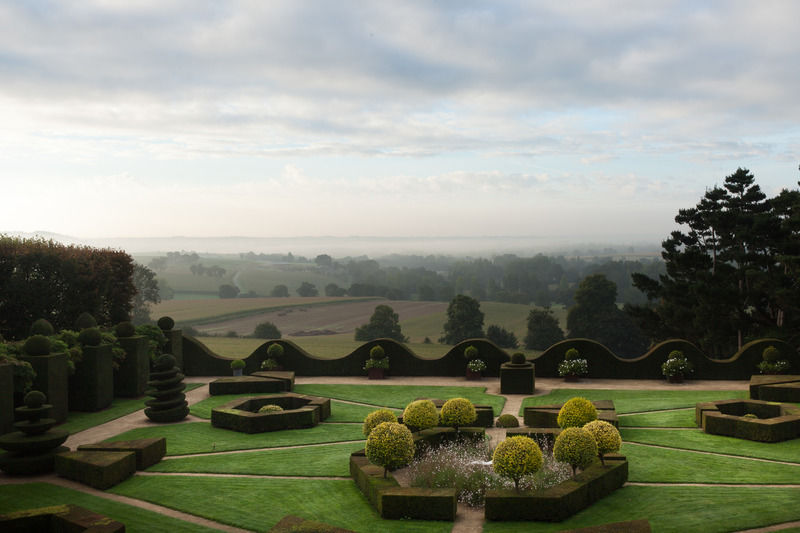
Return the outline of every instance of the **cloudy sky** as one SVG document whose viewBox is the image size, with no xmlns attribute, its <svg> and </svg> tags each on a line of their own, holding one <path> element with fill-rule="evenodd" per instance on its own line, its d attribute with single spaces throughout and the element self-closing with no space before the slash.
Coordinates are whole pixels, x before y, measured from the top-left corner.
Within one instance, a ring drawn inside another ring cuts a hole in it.
<svg viewBox="0 0 800 533">
<path fill-rule="evenodd" d="M 587 240 L 663 239 L 672 228 L 678 208 L 693 206 L 705 191 L 741 166 L 751 169 L 768 195 L 797 185 L 800 156 L 800 1 L 754 1 L 475 2 L 267 1 L 216 2 L 148 0 L 83 0 L 76 2 L 0 1 L 0 178 L 3 184 L 0 231 L 48 231 L 85 237 L 186 236 L 457 236 L 461 235 L 554 236 Z"/>
</svg>

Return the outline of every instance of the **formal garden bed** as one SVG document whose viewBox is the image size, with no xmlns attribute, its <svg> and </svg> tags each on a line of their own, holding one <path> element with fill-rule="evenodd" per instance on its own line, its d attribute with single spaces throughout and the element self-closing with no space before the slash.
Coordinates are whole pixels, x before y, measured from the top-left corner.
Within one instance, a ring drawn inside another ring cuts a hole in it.
<svg viewBox="0 0 800 533">
<path fill-rule="evenodd" d="M 211 422 L 214 427 L 223 428 L 246 433 L 258 433 L 288 429 L 310 428 L 315 426 L 330 416 L 330 399 L 321 397 L 291 393 L 264 396 L 250 397 L 236 399 L 218 407 L 213 408 L 211 414 Z"/>
<path fill-rule="evenodd" d="M 696 423 L 707 433 L 763 442 L 778 442 L 793 439 L 800 437 L 800 408 L 794 405 L 758 400 L 741 400 L 736 399 L 697 403 L 696 408 Z"/>
</svg>

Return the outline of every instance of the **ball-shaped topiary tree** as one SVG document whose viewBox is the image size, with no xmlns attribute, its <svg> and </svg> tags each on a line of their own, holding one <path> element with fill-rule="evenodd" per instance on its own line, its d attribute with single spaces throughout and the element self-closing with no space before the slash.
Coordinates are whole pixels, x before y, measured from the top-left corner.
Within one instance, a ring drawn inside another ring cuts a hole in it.
<svg viewBox="0 0 800 533">
<path fill-rule="evenodd" d="M 564 403 L 557 416 L 557 423 L 561 428 L 576 427 L 582 427 L 586 424 L 598 418 L 598 414 L 596 409 L 592 402 L 582 397 L 575 397 Z"/>
<path fill-rule="evenodd" d="M 541 450 L 534 440 L 526 436 L 514 436 L 506 439 L 498 445 L 493 454 L 492 465 L 495 472 L 514 481 L 515 489 L 519 492 L 519 481 L 523 476 L 537 472 L 543 466 L 543 456 Z"/>
<path fill-rule="evenodd" d="M 421 431 L 436 426 L 439 421 L 439 416 L 434 403 L 430 400 L 417 400 L 408 404 L 405 409 L 402 416 L 404 424 L 412 431 Z"/>
<path fill-rule="evenodd" d="M 168 316 L 164 316 L 159 318 L 157 322 L 157 326 L 163 331 L 169 331 L 173 329 L 175 325 L 175 320 Z"/>
<path fill-rule="evenodd" d="M 365 451 L 367 459 L 373 464 L 384 467 L 384 477 L 387 476 L 388 471 L 403 467 L 410 463 L 414 455 L 414 442 L 411 432 L 405 425 L 394 422 L 384 422 L 379 424 L 370 432 L 366 442 Z"/>
<path fill-rule="evenodd" d="M 365 437 L 368 437 L 372 430 L 378 425 L 384 422 L 397 422 L 397 418 L 394 412 L 388 409 L 379 409 L 368 414 L 365 418 L 362 427 L 362 431 Z"/>
<path fill-rule="evenodd" d="M 474 406 L 471 401 L 465 398 L 452 398 L 444 403 L 441 409 L 441 423 L 446 426 L 454 427 L 458 431 L 459 427 L 469 425 L 477 419 L 477 414 Z"/>
<path fill-rule="evenodd" d="M 29 335 L 40 335 L 49 336 L 54 335 L 55 331 L 51 323 L 47 319 L 41 318 L 33 322 L 30 329 Z"/>
<path fill-rule="evenodd" d="M 476 347 L 472 345 L 468 345 L 464 350 L 463 354 L 465 358 L 469 361 L 478 358 L 479 352 Z"/>
<path fill-rule="evenodd" d="M 507 413 L 499 416 L 496 421 L 495 426 L 499 428 L 514 428 L 519 427 L 519 421 L 515 415 Z"/>
<path fill-rule="evenodd" d="M 370 349 L 369 354 L 369 358 L 378 360 L 382 359 L 386 356 L 385 351 L 383 347 L 379 345 L 375 345 Z"/>
<path fill-rule="evenodd" d="M 81 345 L 88 346 L 99 346 L 102 342 L 102 333 L 98 328 L 94 327 L 84 328 L 79 334 L 78 337 L 78 341 Z"/>
<path fill-rule="evenodd" d="M 117 324 L 114 329 L 115 335 L 123 338 L 128 337 L 132 337 L 136 335 L 136 331 L 134 325 L 129 321 L 122 321 Z"/>
<path fill-rule="evenodd" d="M 38 356 L 49 355 L 51 352 L 51 340 L 47 337 L 39 333 L 28 338 L 23 345 L 23 349 L 24 353 L 30 356 Z"/>
<path fill-rule="evenodd" d="M 268 404 L 261 406 L 258 411 L 258 413 L 274 413 L 281 412 L 284 410 L 281 406 L 274 404 Z"/>
<path fill-rule="evenodd" d="M 606 421 L 600 420 L 593 420 L 582 427 L 589 432 L 596 441 L 598 454 L 602 464 L 604 464 L 604 455 L 610 453 L 618 452 L 622 444 L 620 433 L 614 425 Z"/>
<path fill-rule="evenodd" d="M 83 312 L 75 319 L 75 329 L 79 331 L 88 328 L 92 328 L 97 327 L 98 324 L 95 318 L 88 312 Z"/>
<path fill-rule="evenodd" d="M 511 363 L 516 365 L 520 365 L 528 363 L 524 354 L 520 352 L 517 352 L 511 355 Z"/>
<path fill-rule="evenodd" d="M 593 436 L 586 430 L 581 427 L 567 427 L 557 436 L 553 449 L 553 456 L 558 461 L 567 463 L 572 466 L 574 476 L 578 468 L 584 469 L 590 465 L 598 454 L 597 445 Z"/>
</svg>

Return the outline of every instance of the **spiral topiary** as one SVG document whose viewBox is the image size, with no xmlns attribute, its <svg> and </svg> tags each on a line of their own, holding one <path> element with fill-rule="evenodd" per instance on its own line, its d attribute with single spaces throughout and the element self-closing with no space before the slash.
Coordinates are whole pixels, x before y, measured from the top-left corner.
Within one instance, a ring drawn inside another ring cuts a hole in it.
<svg viewBox="0 0 800 533">
<path fill-rule="evenodd" d="M 54 335 L 55 331 L 51 323 L 44 318 L 40 318 L 33 322 L 30 329 L 29 335 L 40 335 L 49 336 Z"/>
<path fill-rule="evenodd" d="M 586 430 L 581 427 L 567 427 L 557 436 L 553 449 L 553 456 L 558 461 L 570 464 L 573 470 L 573 476 L 576 474 L 577 468 L 585 469 L 594 461 L 598 454 L 597 444 L 593 436 Z"/>
<path fill-rule="evenodd" d="M 272 413 L 281 412 L 284 410 L 281 406 L 274 404 L 267 404 L 259 408 L 258 413 Z"/>
<path fill-rule="evenodd" d="M 164 317 L 159 318 L 157 322 L 157 326 L 163 331 L 169 331 L 173 329 L 175 325 L 174 321 L 171 317 L 167 316 L 162 316 Z"/>
<path fill-rule="evenodd" d="M 467 426 L 476 420 L 477 414 L 474 406 L 471 401 L 465 398 L 454 398 L 445 402 L 441 409 L 441 423 L 446 426 L 454 427 L 458 431 L 459 426 Z"/>
<path fill-rule="evenodd" d="M 30 356 L 40 356 L 49 355 L 51 352 L 51 342 L 49 338 L 41 334 L 37 334 L 30 337 L 26 340 L 23 346 L 23 351 Z"/>
<path fill-rule="evenodd" d="M 582 427 L 586 424 L 598 418 L 598 413 L 591 401 L 581 397 L 576 397 L 567 401 L 560 410 L 557 417 L 557 425 L 562 428 L 575 427 Z"/>
<path fill-rule="evenodd" d="M 88 328 L 93 328 L 98 326 L 97 322 L 95 318 L 88 312 L 83 312 L 76 318 L 75 325 L 75 329 L 79 331 Z"/>
<path fill-rule="evenodd" d="M 517 365 L 524 364 L 527 362 L 526 358 L 524 354 L 519 352 L 515 352 L 511 357 L 511 363 Z"/>
<path fill-rule="evenodd" d="M 468 345 L 464 350 L 464 357 L 469 361 L 474 359 L 478 357 L 479 356 L 479 352 L 477 348 L 472 345 Z"/>
<path fill-rule="evenodd" d="M 497 474 L 512 479 L 515 484 L 515 489 L 519 492 L 519 481 L 523 476 L 537 472 L 543 466 L 543 456 L 540 448 L 534 440 L 526 436 L 513 436 L 500 443 L 494 451 L 492 459 L 492 467 Z"/>
<path fill-rule="evenodd" d="M 593 420 L 582 427 L 589 432 L 595 440 L 597 447 L 597 452 L 602 464 L 604 464 L 604 455 L 608 453 L 613 453 L 618 452 L 622 444 L 620 433 L 614 425 L 606 421 L 600 420 Z"/>
<path fill-rule="evenodd" d="M 414 442 L 411 432 L 405 425 L 394 422 L 384 422 L 377 425 L 369 434 L 366 441 L 365 452 L 367 459 L 373 464 L 384 467 L 384 477 L 386 477 L 389 470 L 394 470 L 408 465 L 413 458 L 414 452 Z"/>
<path fill-rule="evenodd" d="M 78 336 L 78 341 L 81 345 L 88 346 L 99 346 L 103 341 L 102 334 L 98 328 L 94 327 L 89 327 L 81 331 Z"/>
<path fill-rule="evenodd" d="M 439 416 L 434 403 L 430 400 L 415 400 L 408 404 L 405 409 L 402 416 L 404 424 L 412 431 L 421 431 L 436 426 L 439 421 Z"/>
<path fill-rule="evenodd" d="M 132 323 L 128 321 L 122 321 L 115 326 L 114 330 L 117 337 L 132 337 L 136 335 L 136 330 Z"/>
<path fill-rule="evenodd" d="M 154 398 L 145 402 L 145 415 L 155 422 L 176 422 L 185 418 L 189 412 L 188 403 L 183 392 L 185 385 L 183 381 L 184 376 L 176 366 L 176 358 L 171 354 L 162 354 L 153 362 L 153 370 L 150 375 L 150 379 L 147 383 L 150 388 L 144 393 Z"/>
<path fill-rule="evenodd" d="M 388 409 L 379 409 L 368 414 L 365 418 L 362 427 L 362 431 L 365 437 L 368 437 L 371 431 L 378 425 L 384 422 L 397 422 L 397 418 L 394 412 Z"/>
<path fill-rule="evenodd" d="M 373 359 L 379 360 L 385 358 L 385 351 L 381 345 L 375 345 L 370 349 L 369 356 L 372 360 Z"/>
<path fill-rule="evenodd" d="M 499 416 L 496 421 L 495 426 L 499 428 L 514 428 L 519 427 L 519 421 L 516 416 L 507 413 Z"/>
</svg>

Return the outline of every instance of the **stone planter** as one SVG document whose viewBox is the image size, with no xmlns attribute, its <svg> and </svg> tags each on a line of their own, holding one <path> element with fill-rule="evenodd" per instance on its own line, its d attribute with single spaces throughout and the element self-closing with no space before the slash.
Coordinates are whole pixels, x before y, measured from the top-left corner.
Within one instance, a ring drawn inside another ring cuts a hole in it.
<svg viewBox="0 0 800 533">
<path fill-rule="evenodd" d="M 235 377 L 241 377 L 243 374 L 243 369 L 239 368 L 235 368 L 237 369 L 232 369 L 232 375 Z"/>
<path fill-rule="evenodd" d="M 501 394 L 533 394 L 535 387 L 535 375 L 534 364 L 530 363 L 512 364 L 514 363 L 503 363 L 500 368 Z"/>
<path fill-rule="evenodd" d="M 64 422 L 67 418 L 68 410 L 68 386 L 69 378 L 68 359 L 66 353 L 57 353 L 43 356 L 20 356 L 21 359 L 30 363 L 36 373 L 32 388 L 34 390 L 38 390 L 44 393 L 52 407 L 49 415 L 58 423 Z"/>
<path fill-rule="evenodd" d="M 75 373 L 69 379 L 69 409 L 75 411 L 99 411 L 109 406 L 113 400 L 114 392 L 114 379 L 112 350 L 110 344 L 104 344 L 99 346 L 84 346 L 82 362 L 76 363 Z"/>
<path fill-rule="evenodd" d="M 119 368 L 114 371 L 114 395 L 118 397 L 138 397 L 143 396 L 146 389 L 150 371 L 150 365 L 147 340 L 145 336 L 119 337 L 119 343 L 126 352 L 125 360 L 121 363 Z"/>
<path fill-rule="evenodd" d="M 368 379 L 375 380 L 381 380 L 386 378 L 385 373 L 385 369 L 381 368 L 367 368 L 368 375 Z"/>
</svg>

